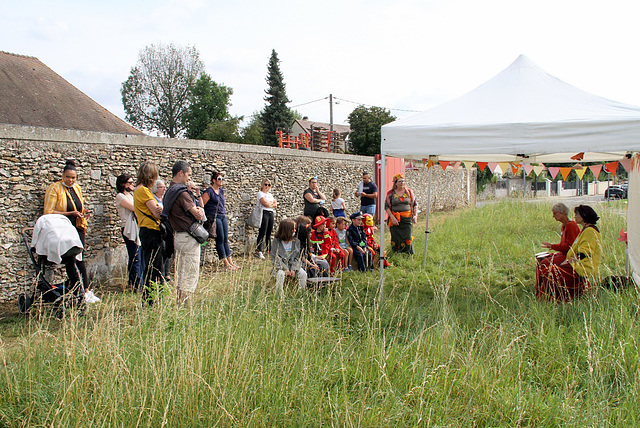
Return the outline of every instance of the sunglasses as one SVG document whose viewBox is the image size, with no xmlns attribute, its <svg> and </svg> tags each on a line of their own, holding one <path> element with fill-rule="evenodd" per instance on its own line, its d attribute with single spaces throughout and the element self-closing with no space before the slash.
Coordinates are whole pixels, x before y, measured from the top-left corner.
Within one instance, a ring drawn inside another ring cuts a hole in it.
<svg viewBox="0 0 640 428">
<path fill-rule="evenodd" d="M 271 184 L 269 183 L 265 183 L 265 186 L 270 187 L 271 187 Z"/>
</svg>

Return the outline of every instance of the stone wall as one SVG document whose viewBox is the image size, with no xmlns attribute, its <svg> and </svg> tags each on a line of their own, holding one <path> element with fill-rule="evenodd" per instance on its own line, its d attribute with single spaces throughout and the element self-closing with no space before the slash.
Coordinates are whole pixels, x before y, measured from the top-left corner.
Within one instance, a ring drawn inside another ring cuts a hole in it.
<svg viewBox="0 0 640 428">
<path fill-rule="evenodd" d="M 134 174 L 144 160 L 151 160 L 159 165 L 162 179 L 169 183 L 171 167 L 176 159 L 187 160 L 192 165 L 194 181 L 204 187 L 209 181 L 209 171 L 215 169 L 225 172 L 227 179 L 225 183 L 231 245 L 234 252 L 245 253 L 255 242 L 255 230 L 245 228 L 245 219 L 253 206 L 261 180 L 268 177 L 274 184 L 272 192 L 279 202 L 276 222 L 285 217 L 294 217 L 301 214 L 303 209 L 302 195 L 310 176 L 319 175 L 319 186 L 328 197 L 335 186 L 341 188 L 349 211 L 360 205 L 352 193 L 361 179 L 361 170 L 373 171 L 374 159 L 367 157 L 193 140 L 185 140 L 8 125 L 0 125 L 0 206 L 5 214 L 0 221 L 0 301 L 12 300 L 33 278 L 33 271 L 20 232 L 22 227 L 33 225 L 42 212 L 44 193 L 49 184 L 61 178 L 61 171 L 66 159 L 76 159 L 78 163 L 78 181 L 82 188 L 86 204 L 93 212 L 89 225 L 86 255 L 91 276 L 99 282 L 108 279 L 115 269 L 122 269 L 127 258 L 120 232 L 120 222 L 114 206 L 116 176 L 124 172 Z M 453 208 L 467 204 L 466 174 L 441 171 L 433 177 L 432 199 L 436 209 Z M 423 209 L 426 199 L 426 169 L 408 173 L 408 184 L 416 190 Z"/>
</svg>

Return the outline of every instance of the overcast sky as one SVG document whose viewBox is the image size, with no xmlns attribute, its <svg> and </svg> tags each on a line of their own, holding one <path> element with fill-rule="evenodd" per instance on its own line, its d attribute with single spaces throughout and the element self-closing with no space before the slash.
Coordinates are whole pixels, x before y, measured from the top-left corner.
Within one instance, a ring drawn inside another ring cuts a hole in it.
<svg viewBox="0 0 640 428">
<path fill-rule="evenodd" d="M 291 106 L 312 120 L 329 122 L 329 99 L 297 107 L 298 105 L 327 97 L 330 93 L 341 100 L 334 108 L 334 122 L 345 123 L 348 115 L 359 103 L 390 108 L 398 118 L 413 114 L 402 110 L 422 111 L 467 92 L 506 68 L 521 53 L 551 74 L 583 90 L 626 103 L 640 105 L 639 1 L 489 0 L 358 1 L 326 0 L 321 2 L 234 0 L 215 1 L 199 0 L 4 0 L 0 20 L 0 50 L 35 57 L 115 114 L 124 117 L 119 90 L 144 45 L 162 42 L 196 46 L 211 78 L 234 89 L 231 113 L 248 116 L 263 108 L 267 64 L 272 48 L 278 52 Z"/>
</svg>

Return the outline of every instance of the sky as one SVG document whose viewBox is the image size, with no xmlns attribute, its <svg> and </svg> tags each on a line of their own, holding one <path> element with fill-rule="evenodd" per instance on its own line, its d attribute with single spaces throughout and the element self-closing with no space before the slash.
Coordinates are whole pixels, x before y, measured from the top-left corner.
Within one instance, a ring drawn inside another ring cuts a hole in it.
<svg viewBox="0 0 640 428">
<path fill-rule="evenodd" d="M 196 46 L 209 74 L 216 82 L 233 88 L 231 114 L 248 117 L 263 108 L 266 85 L 267 65 L 272 49 L 277 51 L 291 107 L 314 121 L 329 122 L 329 93 L 335 97 L 334 123 L 347 123 L 348 114 L 359 105 L 386 107 L 400 119 L 465 94 L 504 69 L 522 54 L 551 74 L 583 90 L 624 103 L 640 105 L 640 48 L 640 26 L 637 22 L 640 5 L 637 1 L 545 0 L 420 0 L 328 0 L 313 2 L 297 1 L 219 0 L 0 0 L 0 50 L 35 57 L 117 116 L 125 118 L 119 90 L 144 47 L 153 43 Z"/>
</svg>

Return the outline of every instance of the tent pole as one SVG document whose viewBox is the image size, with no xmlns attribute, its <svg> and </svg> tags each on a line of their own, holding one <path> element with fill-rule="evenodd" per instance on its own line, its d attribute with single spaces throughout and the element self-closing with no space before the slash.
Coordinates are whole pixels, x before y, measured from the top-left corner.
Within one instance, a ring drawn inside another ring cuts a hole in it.
<svg viewBox="0 0 640 428">
<path fill-rule="evenodd" d="M 385 241 L 384 237 L 385 233 L 385 217 L 384 202 L 386 198 L 386 168 L 385 163 L 386 159 L 384 154 L 381 154 L 380 163 L 381 168 L 380 171 L 380 186 L 378 198 L 378 205 L 377 209 L 379 214 L 378 216 L 380 221 L 380 268 L 379 304 L 382 305 L 384 298 L 384 271 L 385 249 Z"/>
<path fill-rule="evenodd" d="M 426 266 L 427 244 L 429 229 L 429 220 L 431 200 L 431 187 L 432 172 L 431 168 L 428 168 L 428 193 L 426 215 L 425 236 L 424 247 L 423 258 L 423 262 L 422 264 L 423 270 Z"/>
</svg>

